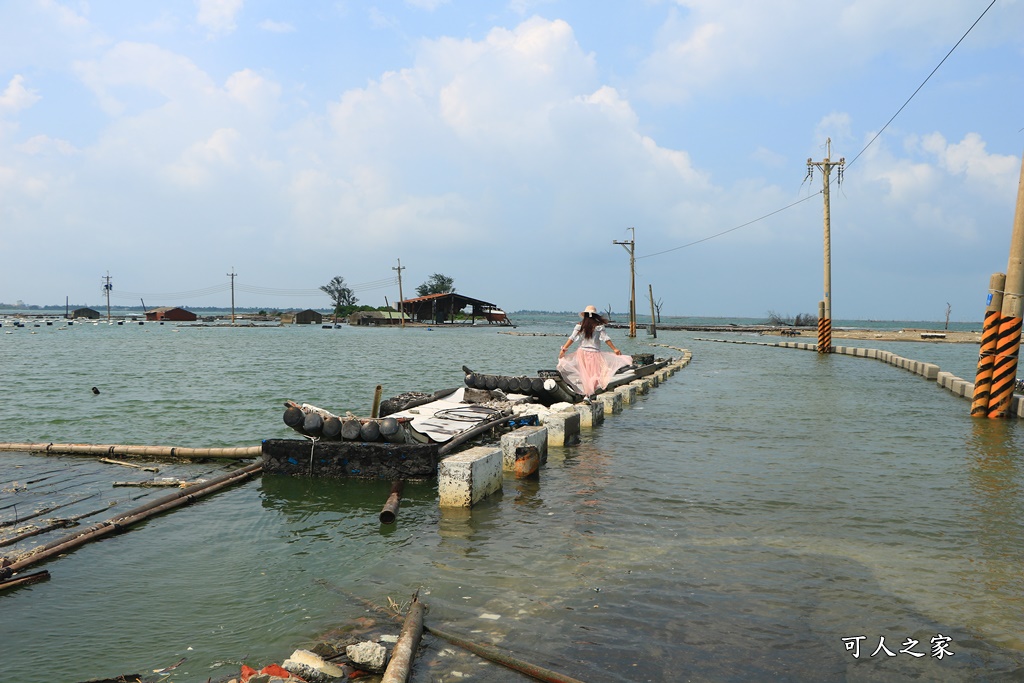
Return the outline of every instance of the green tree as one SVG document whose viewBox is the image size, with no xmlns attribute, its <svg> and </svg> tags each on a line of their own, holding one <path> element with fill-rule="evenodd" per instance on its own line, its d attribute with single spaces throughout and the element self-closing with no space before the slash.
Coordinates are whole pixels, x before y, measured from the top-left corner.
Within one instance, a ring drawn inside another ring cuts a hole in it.
<svg viewBox="0 0 1024 683">
<path fill-rule="evenodd" d="M 416 291 L 419 296 L 425 296 L 433 294 L 446 294 L 455 292 L 454 283 L 454 279 L 439 273 L 435 273 L 422 284 L 417 287 Z"/>
<path fill-rule="evenodd" d="M 342 308 L 348 306 L 354 306 L 358 300 L 354 295 L 351 289 L 346 285 L 343 277 L 339 276 L 335 276 L 328 284 L 320 287 L 332 300 L 334 304 L 334 315 L 335 323 Z"/>
</svg>

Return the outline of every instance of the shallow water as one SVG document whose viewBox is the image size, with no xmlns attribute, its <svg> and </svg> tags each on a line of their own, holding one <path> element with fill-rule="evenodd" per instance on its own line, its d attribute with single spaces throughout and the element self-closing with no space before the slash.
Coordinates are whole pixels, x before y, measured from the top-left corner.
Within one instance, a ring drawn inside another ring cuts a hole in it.
<svg viewBox="0 0 1024 683">
<path fill-rule="evenodd" d="M 1024 433 L 1016 421 L 971 420 L 968 403 L 905 371 L 873 360 L 759 346 L 696 341 L 710 333 L 660 332 L 657 342 L 692 350 L 692 364 L 569 448 L 552 450 L 539 481 L 507 481 L 503 492 L 470 511 L 439 511 L 434 484 L 407 485 L 397 525 L 383 528 L 376 519 L 390 484 L 262 477 L 45 564 L 52 580 L 0 596 L 8 631 L 0 648 L 6 680 L 36 680 L 43 657 L 48 680 L 69 682 L 161 668 L 186 657 L 169 681 L 204 681 L 236 672 L 240 663 L 268 664 L 336 629 L 376 632 L 383 624 L 363 603 L 403 602 L 417 589 L 429 608 L 428 623 L 505 647 L 540 665 L 589 681 L 711 681 L 734 680 L 851 681 L 1018 679 L 1024 675 L 1022 472 Z M 367 415 L 377 383 L 386 395 L 459 385 L 462 364 L 482 372 L 521 374 L 552 367 L 570 321 L 549 317 L 524 322 L 513 336 L 485 326 L 470 329 L 242 328 L 80 325 L 0 336 L 3 412 L 0 441 L 139 443 L 185 446 L 237 446 L 291 435 L 281 421 L 283 400 L 292 399 Z M 414 681 L 524 680 L 428 636 Z M 978 347 L 920 343 L 862 344 L 931 363 L 970 379 Z M 1 453 L 4 486 L 27 473 L 70 466 L 80 459 Z M 628 352 L 673 353 L 615 330 L 616 344 Z M 930 638 L 949 636 L 952 656 L 932 657 Z M 860 657 L 854 658 L 842 639 L 860 637 Z M 882 637 L 895 656 L 871 655 Z M 911 637 L 920 658 L 899 651 Z"/>
</svg>

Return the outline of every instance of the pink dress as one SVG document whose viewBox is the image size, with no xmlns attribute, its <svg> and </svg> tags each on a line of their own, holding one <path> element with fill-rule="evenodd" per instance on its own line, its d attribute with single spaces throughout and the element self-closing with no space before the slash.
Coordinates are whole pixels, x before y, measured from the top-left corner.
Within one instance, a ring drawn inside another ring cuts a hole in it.
<svg viewBox="0 0 1024 683">
<path fill-rule="evenodd" d="M 596 326 L 592 338 L 588 339 L 583 336 L 581 325 L 576 324 L 570 339 L 575 342 L 579 342 L 578 350 L 567 354 L 558 361 L 557 368 L 563 379 L 573 390 L 582 395 L 587 396 L 597 393 L 599 388 L 603 390 L 621 368 L 631 365 L 633 360 L 627 355 L 619 355 L 606 351 L 602 351 L 601 345 L 609 339 L 603 325 Z"/>
</svg>

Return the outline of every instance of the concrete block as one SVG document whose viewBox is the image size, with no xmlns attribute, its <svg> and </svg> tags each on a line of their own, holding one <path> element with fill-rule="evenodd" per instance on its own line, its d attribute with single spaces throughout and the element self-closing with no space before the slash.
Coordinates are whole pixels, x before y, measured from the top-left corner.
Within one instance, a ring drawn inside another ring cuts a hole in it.
<svg viewBox="0 0 1024 683">
<path fill-rule="evenodd" d="M 938 365 L 929 363 L 924 363 L 922 369 L 921 373 L 926 379 L 934 381 L 939 373 L 940 369 Z"/>
<path fill-rule="evenodd" d="M 574 410 L 570 412 L 565 411 L 548 413 L 542 421 L 547 430 L 547 445 L 561 447 L 575 443 L 579 436 L 581 423 L 579 412 Z"/>
<path fill-rule="evenodd" d="M 613 414 L 621 412 L 622 408 L 622 396 L 613 392 L 605 392 L 597 395 L 597 401 L 603 404 L 605 414 Z"/>
<path fill-rule="evenodd" d="M 935 379 L 938 385 L 943 388 L 948 388 L 949 382 L 953 376 L 952 373 L 944 371 L 939 371 L 937 374 Z"/>
<path fill-rule="evenodd" d="M 478 446 L 448 457 L 438 463 L 438 483 L 439 505 L 443 507 L 469 508 L 492 493 L 501 489 L 503 476 L 502 463 L 502 449 L 486 446 Z"/>
<path fill-rule="evenodd" d="M 833 353 L 845 355 L 850 355 L 848 352 L 848 348 L 843 346 L 833 346 Z"/>
<path fill-rule="evenodd" d="M 634 388 L 637 395 L 644 395 L 648 393 L 650 388 L 650 383 L 643 379 L 634 380 L 634 381 L 630 383 Z"/>
<path fill-rule="evenodd" d="M 600 402 L 594 402 L 592 403 L 584 403 L 576 404 L 575 408 L 580 417 L 580 425 L 581 429 L 585 428 L 589 429 L 604 422 L 604 405 Z"/>
<path fill-rule="evenodd" d="M 625 386 L 620 386 L 615 389 L 615 392 L 621 396 L 623 405 L 632 404 L 636 398 L 636 388 L 630 385 L 623 385 Z"/>
<path fill-rule="evenodd" d="M 964 395 L 964 386 L 965 382 L 959 378 L 953 378 L 950 389 L 955 395 L 962 396 Z"/>
<path fill-rule="evenodd" d="M 548 429 L 544 426 L 526 426 L 505 434 L 501 438 L 502 466 L 505 471 L 513 471 L 515 468 L 517 448 L 532 445 L 539 450 L 541 464 L 546 463 L 547 459 Z"/>
</svg>

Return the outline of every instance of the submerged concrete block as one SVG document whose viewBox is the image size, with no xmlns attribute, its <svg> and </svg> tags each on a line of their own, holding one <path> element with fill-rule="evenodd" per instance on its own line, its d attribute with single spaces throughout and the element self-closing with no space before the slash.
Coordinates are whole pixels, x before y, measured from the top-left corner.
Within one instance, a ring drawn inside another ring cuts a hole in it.
<svg viewBox="0 0 1024 683">
<path fill-rule="evenodd" d="M 630 383 L 635 389 L 636 395 L 644 395 L 648 393 L 650 388 L 650 383 L 643 379 L 634 380 L 634 381 Z"/>
<path fill-rule="evenodd" d="M 927 379 L 934 381 L 939 373 L 940 369 L 938 365 L 930 363 L 923 363 L 919 373 Z"/>
<path fill-rule="evenodd" d="M 580 414 L 575 409 L 571 412 L 564 411 L 550 413 L 543 418 L 543 424 L 547 431 L 547 445 L 561 447 L 574 443 L 578 440 L 581 425 Z"/>
<path fill-rule="evenodd" d="M 515 467 L 517 448 L 530 445 L 536 446 L 540 454 L 540 464 L 546 463 L 547 457 L 548 429 L 544 426 L 525 426 L 505 434 L 501 438 L 502 466 L 504 471 L 513 471 Z"/>
<path fill-rule="evenodd" d="M 575 408 L 580 417 L 580 427 L 589 429 L 604 422 L 604 405 L 600 402 L 593 402 L 591 403 L 584 403 L 576 404 Z"/>
<path fill-rule="evenodd" d="M 501 448 L 478 446 L 448 457 L 440 461 L 438 468 L 438 483 L 439 505 L 443 507 L 454 507 L 469 508 L 492 493 L 501 489 L 503 473 Z"/>
<path fill-rule="evenodd" d="M 636 398 L 636 388 L 630 385 L 623 385 L 625 386 L 620 386 L 615 389 L 615 393 L 620 395 L 624 405 L 632 404 Z"/>
<path fill-rule="evenodd" d="M 605 414 L 613 414 L 621 412 L 623 403 L 621 395 L 613 392 L 605 392 L 597 396 L 597 401 L 603 404 Z"/>
</svg>

